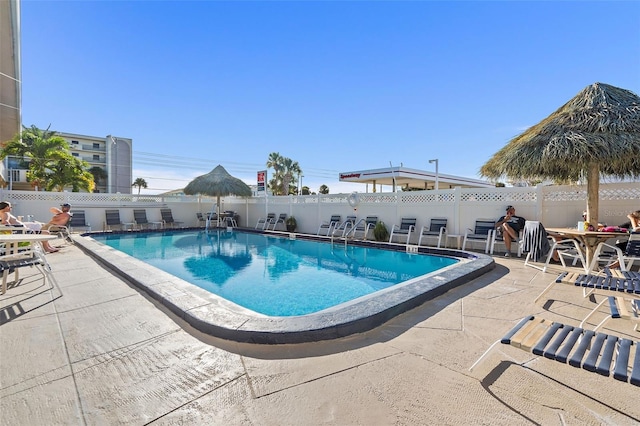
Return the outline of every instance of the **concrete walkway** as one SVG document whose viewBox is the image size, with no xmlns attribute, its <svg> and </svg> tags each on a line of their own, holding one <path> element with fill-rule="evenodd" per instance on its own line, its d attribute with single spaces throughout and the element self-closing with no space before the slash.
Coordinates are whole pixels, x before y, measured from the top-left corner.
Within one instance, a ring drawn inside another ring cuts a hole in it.
<svg viewBox="0 0 640 426">
<path fill-rule="evenodd" d="M 260 346 L 218 340 L 196 332 L 75 247 L 66 244 L 60 252 L 47 255 L 61 288 L 45 284 L 35 270 L 20 271 L 22 281 L 0 298 L 0 421 L 2 425 L 222 424 L 227 425 L 357 425 L 490 424 L 495 425 L 640 424 L 640 388 L 501 345 L 472 372 L 467 369 L 495 341 L 527 314 L 534 314 L 576 326 L 595 304 L 574 288 L 555 288 L 537 305 L 532 302 L 560 269 L 545 274 L 523 266 L 523 260 L 496 258 L 498 266 L 488 274 L 396 318 L 369 332 L 334 341 L 292 345 Z M 611 321 L 609 332 L 639 340 L 640 335 L 625 321 Z"/>
</svg>

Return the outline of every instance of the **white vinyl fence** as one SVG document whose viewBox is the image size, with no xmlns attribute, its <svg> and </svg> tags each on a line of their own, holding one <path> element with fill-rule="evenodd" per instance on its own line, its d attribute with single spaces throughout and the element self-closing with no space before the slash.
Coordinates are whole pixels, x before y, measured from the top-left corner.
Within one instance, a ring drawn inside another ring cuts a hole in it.
<svg viewBox="0 0 640 426">
<path fill-rule="evenodd" d="M 496 219 L 503 215 L 507 205 L 514 205 L 517 214 L 531 220 L 539 220 L 547 227 L 575 227 L 586 207 L 586 186 L 539 186 L 520 188 L 458 188 L 454 189 L 389 193 L 358 193 L 357 197 L 346 194 L 295 196 L 278 196 L 243 198 L 229 196 L 222 198 L 221 210 L 233 210 L 240 215 L 239 226 L 253 228 L 259 219 L 272 212 L 277 216 L 281 213 L 297 217 L 298 232 L 315 234 L 320 224 L 336 213 L 344 219 L 348 214 L 361 218 L 376 216 L 390 228 L 404 217 L 416 217 L 418 230 L 424 225 L 428 225 L 431 218 L 447 218 L 449 234 L 462 234 L 474 225 L 476 219 Z M 171 208 L 175 220 L 184 222 L 185 226 L 198 226 L 196 214 L 212 211 L 215 201 L 213 197 L 143 195 L 124 194 L 14 191 L 0 190 L 0 200 L 12 202 L 14 215 L 33 216 L 35 220 L 46 222 L 52 217 L 48 208 L 69 202 L 74 210 L 84 210 L 88 222 L 94 231 L 103 229 L 106 209 L 119 209 L 123 222 L 133 222 L 133 209 L 146 209 L 149 221 L 160 221 L 160 208 Z M 614 226 L 625 222 L 627 213 L 640 209 L 640 182 L 629 183 L 601 184 L 599 198 L 599 222 Z"/>
</svg>

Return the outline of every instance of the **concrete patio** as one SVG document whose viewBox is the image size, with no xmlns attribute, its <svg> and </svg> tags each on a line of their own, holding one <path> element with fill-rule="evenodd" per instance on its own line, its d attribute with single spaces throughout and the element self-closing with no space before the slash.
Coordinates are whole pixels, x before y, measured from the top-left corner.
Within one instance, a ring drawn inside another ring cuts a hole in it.
<svg viewBox="0 0 640 426">
<path fill-rule="evenodd" d="M 61 288 L 45 285 L 36 270 L 21 270 L 22 281 L 0 297 L 0 423 L 4 425 L 105 424 L 347 425 L 490 424 L 495 425 L 636 424 L 640 423 L 640 388 L 501 345 L 472 372 L 467 369 L 496 340 L 528 313 L 576 326 L 595 305 L 576 288 L 557 286 L 537 305 L 532 301 L 561 270 L 554 266 L 548 274 L 523 266 L 523 259 L 496 257 L 496 269 L 369 332 L 334 341 L 274 346 L 240 344 L 200 334 L 74 246 L 65 244 L 59 252 L 47 255 Z M 629 322 L 611 320 L 604 331 L 638 340 L 640 336 Z M 604 312 L 592 321 L 599 322 Z"/>
</svg>

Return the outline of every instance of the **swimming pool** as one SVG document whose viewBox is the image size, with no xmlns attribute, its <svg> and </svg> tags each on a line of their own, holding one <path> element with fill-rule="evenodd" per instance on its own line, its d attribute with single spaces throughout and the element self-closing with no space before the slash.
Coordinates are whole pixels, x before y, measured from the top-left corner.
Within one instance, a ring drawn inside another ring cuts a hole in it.
<svg viewBox="0 0 640 426">
<path fill-rule="evenodd" d="M 311 314 L 431 273 L 457 263 L 461 260 L 448 256 L 435 256 L 324 242 L 277 237 L 270 235 L 221 230 L 207 232 L 197 231 L 178 233 L 135 233 L 95 236 L 96 240 L 176 276 L 241 306 L 269 316 L 290 316 Z"/>
<path fill-rule="evenodd" d="M 76 237 L 76 245 L 128 282 L 139 288 L 198 331 L 217 337 L 233 341 L 268 344 L 295 343 L 332 339 L 366 331 L 376 327 L 396 316 L 473 279 L 496 267 L 493 259 L 483 254 L 423 247 L 417 248 L 420 253 L 456 258 L 456 263 L 433 273 L 417 277 L 401 283 L 310 314 L 289 316 L 269 316 L 241 306 L 147 263 L 144 259 L 137 259 L 96 240 L 100 232 Z M 405 246 L 397 244 L 365 242 L 349 242 L 349 246 L 356 245 L 364 247 L 405 252 Z M 173 238 L 192 235 L 191 231 L 162 231 L 149 233 Z M 175 254 L 186 250 L 174 246 L 170 249 L 164 248 L 165 263 Z M 142 246 L 150 241 L 147 236 L 146 241 L 131 239 L 126 244 Z M 323 239 L 313 236 L 295 234 L 298 239 Z M 289 245 L 288 238 L 280 238 L 275 244 Z M 326 245 L 326 240 L 315 244 Z M 122 232 L 128 236 L 136 233 Z M 245 233 L 234 231 L 239 236 Z M 191 254 L 197 257 L 197 251 Z"/>
</svg>

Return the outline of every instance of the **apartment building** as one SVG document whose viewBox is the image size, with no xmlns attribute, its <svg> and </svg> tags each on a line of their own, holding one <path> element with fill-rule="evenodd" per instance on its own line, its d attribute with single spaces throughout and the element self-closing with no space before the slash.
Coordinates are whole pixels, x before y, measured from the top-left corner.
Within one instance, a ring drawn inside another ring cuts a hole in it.
<svg viewBox="0 0 640 426">
<path fill-rule="evenodd" d="M 101 192 L 131 194 L 132 188 L 132 139 L 109 135 L 105 137 L 99 137 L 60 132 L 55 132 L 69 144 L 71 155 L 88 163 L 88 170 L 96 166 L 104 171 L 104 179 L 98 179 L 96 183 L 95 192 Z M 26 178 L 27 166 L 22 158 L 8 157 L 5 160 L 7 188 L 14 190 L 29 190 L 33 189 Z"/>
<path fill-rule="evenodd" d="M 99 137 L 60 132 L 56 134 L 65 139 L 69 145 L 71 154 L 75 157 L 85 161 L 89 164 L 89 168 L 98 167 L 105 171 L 106 179 L 96 182 L 95 192 L 104 192 L 130 194 L 132 190 L 132 139 L 109 135 L 105 137 Z"/>
</svg>

